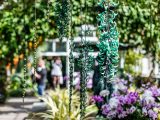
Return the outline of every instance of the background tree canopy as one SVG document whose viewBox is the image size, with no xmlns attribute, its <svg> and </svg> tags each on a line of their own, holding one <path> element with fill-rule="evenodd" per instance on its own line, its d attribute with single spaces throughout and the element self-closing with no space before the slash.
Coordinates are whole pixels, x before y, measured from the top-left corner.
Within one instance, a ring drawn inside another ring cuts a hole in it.
<svg viewBox="0 0 160 120">
<path fill-rule="evenodd" d="M 140 46 L 142 49 L 146 50 L 146 53 L 151 53 L 153 56 L 158 58 L 158 56 L 155 56 L 159 53 L 160 43 L 160 0 L 138 0 L 140 1 L 134 0 L 136 1 L 130 0 L 123 0 L 118 2 L 120 2 L 120 5 L 118 9 L 119 16 L 118 21 L 118 26 L 120 34 L 120 42 L 130 44 L 127 46 L 132 47 L 136 47 Z"/>
<path fill-rule="evenodd" d="M 47 0 L 37 0 L 36 9 L 37 13 L 36 14 L 37 19 L 35 20 L 34 4 L 34 0 L 25 0 L 25 4 L 23 0 L 10 0 L 7 2 L 0 1 L 0 5 L 4 7 L 0 11 L 0 62 L 12 62 L 14 56 L 19 55 L 25 52 L 29 53 L 33 50 L 34 30 L 35 22 L 37 23 L 37 28 L 36 32 L 38 37 L 37 38 L 37 44 L 39 45 L 48 38 L 56 38 L 58 34 L 57 33 L 57 28 L 56 21 L 57 17 L 55 14 L 55 6 L 56 0 L 51 0 L 51 3 L 49 11 L 49 22 L 47 16 L 48 7 L 47 6 Z M 152 54 L 156 59 L 158 56 L 160 45 L 160 31 L 159 33 L 160 27 L 160 0 L 129 0 L 115 0 L 119 2 L 119 6 L 117 9 L 118 16 L 117 21 L 120 37 L 120 42 L 123 43 L 121 48 L 132 48 L 139 46 L 147 52 Z M 84 17 L 87 16 L 87 24 L 92 24 L 97 26 L 97 18 L 96 20 L 97 12 L 97 0 L 88 0 L 85 2 L 85 0 L 81 0 L 83 4 L 80 4 L 80 0 L 72 0 L 73 8 L 73 28 L 75 29 L 76 26 L 80 26 L 84 21 Z M 83 16 L 80 14 L 81 8 L 82 7 Z M 150 28 L 152 22 L 152 33 Z M 85 9 L 85 3 L 86 5 L 87 9 Z"/>
</svg>

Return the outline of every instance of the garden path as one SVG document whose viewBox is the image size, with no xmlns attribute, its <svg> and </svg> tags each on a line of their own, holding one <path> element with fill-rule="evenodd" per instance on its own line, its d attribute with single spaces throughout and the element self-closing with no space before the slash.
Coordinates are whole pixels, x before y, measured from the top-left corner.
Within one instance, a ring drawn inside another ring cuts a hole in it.
<svg viewBox="0 0 160 120">
<path fill-rule="evenodd" d="M 24 101 L 24 102 L 23 104 L 23 99 L 21 98 L 12 98 L 8 99 L 6 103 L 2 105 L 0 105 L 0 120 L 28 120 L 26 119 L 25 119 L 28 115 L 29 112 L 31 112 L 32 106 L 33 103 L 38 102 L 38 99 L 34 97 L 26 97 Z"/>
</svg>

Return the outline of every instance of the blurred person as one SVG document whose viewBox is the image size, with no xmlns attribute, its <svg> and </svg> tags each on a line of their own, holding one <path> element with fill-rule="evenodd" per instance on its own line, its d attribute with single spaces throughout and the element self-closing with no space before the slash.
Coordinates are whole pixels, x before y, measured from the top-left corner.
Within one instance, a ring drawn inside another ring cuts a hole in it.
<svg viewBox="0 0 160 120">
<path fill-rule="evenodd" d="M 61 58 L 60 57 L 56 57 L 54 61 L 52 71 L 51 72 L 52 80 L 54 88 L 58 87 L 56 86 L 60 84 L 60 81 L 62 81 L 62 65 Z"/>
<path fill-rule="evenodd" d="M 98 62 L 99 61 L 95 60 L 94 72 L 93 77 L 93 87 L 94 95 L 99 95 L 100 92 L 99 83 L 101 73 L 100 72 L 100 68 L 98 64 Z"/>
<path fill-rule="evenodd" d="M 34 73 L 34 69 L 32 69 L 32 74 L 35 74 L 35 80 L 37 81 L 35 81 L 37 84 L 38 91 L 38 95 L 43 96 L 44 94 L 45 89 L 46 85 L 47 74 L 47 70 L 45 65 L 45 61 L 42 59 L 41 58 L 38 62 L 38 66 L 36 71 Z"/>
</svg>

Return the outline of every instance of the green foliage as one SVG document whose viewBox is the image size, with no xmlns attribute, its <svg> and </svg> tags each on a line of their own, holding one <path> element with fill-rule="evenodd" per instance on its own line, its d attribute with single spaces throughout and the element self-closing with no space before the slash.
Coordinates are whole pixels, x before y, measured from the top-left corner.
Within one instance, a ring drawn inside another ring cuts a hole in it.
<svg viewBox="0 0 160 120">
<path fill-rule="evenodd" d="M 120 35 L 120 42 L 123 43 L 128 44 L 133 47 L 137 47 L 137 45 L 141 45 L 141 47 L 154 55 L 158 60 L 159 54 L 158 56 L 160 45 L 160 34 L 159 30 L 160 26 L 159 17 L 160 10 L 159 8 L 160 0 L 146 0 L 132 1 L 134 0 L 120 0 L 122 1 L 114 0 L 119 2 L 119 6 L 117 10 L 118 15 L 117 22 L 118 27 Z M 32 44 L 35 31 L 33 30 L 35 21 L 34 19 L 35 15 L 34 10 L 34 0 L 25 0 L 24 5 L 22 0 L 18 0 L 18 2 L 14 2 L 14 0 L 9 1 L 4 3 L 2 0 L 0 4 L 4 4 L 4 9 L 0 10 L 0 61 L 4 60 L 4 59 L 8 61 L 12 61 L 13 56 L 18 55 L 16 54 L 24 53 L 24 43 L 30 41 Z M 57 37 L 57 26 L 55 21 L 57 18 L 55 15 L 55 0 L 51 0 L 49 15 L 49 21 L 47 18 L 47 0 L 36 0 L 37 2 L 36 8 L 37 8 L 37 32 L 38 36 L 42 36 L 43 41 L 47 38 L 53 38 Z M 76 26 L 80 26 L 82 21 L 84 23 L 85 17 L 86 15 L 86 23 L 95 25 L 97 24 L 96 19 L 97 14 L 96 10 L 96 6 L 97 0 L 86 0 L 87 7 L 87 11 L 85 11 L 85 0 L 72 0 L 73 8 L 73 29 Z M 150 20 L 151 22 L 150 15 L 152 18 L 152 40 L 150 35 Z M 80 15 L 80 3 L 82 7 L 83 15 Z M 29 44 L 25 51 L 31 52 L 29 48 Z M 151 11 L 152 16 L 150 13 L 150 7 L 152 8 Z M 23 8 L 25 4 L 25 10 Z M 26 32 L 24 34 L 24 28 Z M 24 18 L 25 20 L 25 26 L 24 23 Z"/>
<path fill-rule="evenodd" d="M 22 77 L 20 77 L 24 75 L 21 74 L 15 74 L 11 76 L 10 84 L 8 90 L 10 96 L 15 96 L 13 97 L 22 96 L 23 92 L 23 86 L 24 82 Z M 34 88 L 33 87 L 32 81 L 29 76 L 27 76 L 27 79 L 25 83 L 25 89 L 26 91 L 30 89 L 30 88 Z"/>
<path fill-rule="evenodd" d="M 153 57 L 156 57 L 156 59 L 159 57 L 158 52 L 159 54 L 160 42 L 160 15 L 160 0 L 113 0 L 118 3 L 119 3 L 117 9 L 118 16 L 116 18 L 118 30 L 119 32 L 120 42 L 130 46 L 127 48 L 135 48 L 139 46 L 145 50 L 146 50 L 146 53 L 152 53 Z M 95 9 L 97 6 L 96 7 L 97 1 L 95 0 L 89 0 L 87 1 L 88 11 L 94 11 L 92 12 L 82 12 L 84 13 L 81 20 L 80 18 L 79 20 L 78 17 L 81 18 L 79 14 L 80 10 L 80 3 L 79 1 L 75 1 L 73 2 L 74 8 L 74 12 L 73 10 L 74 16 L 74 22 L 77 26 L 82 21 L 86 13 L 87 17 L 87 22 L 90 24 L 96 25 L 97 23 L 96 18 L 97 14 Z M 152 22 L 152 32 L 151 32 L 150 28 Z M 151 38 L 151 33 L 152 33 L 152 37 Z M 83 2 L 84 4 L 84 0 L 82 0 Z"/>
<path fill-rule="evenodd" d="M 88 74 L 91 71 L 92 67 L 93 63 L 94 65 L 94 57 L 92 55 L 88 55 L 90 54 L 88 53 L 92 51 L 90 47 L 89 46 L 89 42 L 85 39 L 87 38 L 81 38 L 81 42 L 76 50 L 76 52 L 77 50 L 79 54 L 80 52 L 78 59 L 78 64 L 80 75 L 80 110 L 81 110 L 80 112 L 81 116 L 80 120 L 83 120 L 84 115 L 85 117 L 86 110 L 87 94 L 87 83 L 89 79 Z M 82 30 L 81 32 L 83 32 Z M 83 37 L 85 37 L 84 35 Z"/>
<path fill-rule="evenodd" d="M 58 36 L 61 41 L 63 37 L 69 37 L 69 29 L 70 17 L 71 19 L 70 15 L 71 9 L 70 10 L 71 5 L 70 4 L 70 0 L 66 0 L 62 1 L 58 0 L 56 2 L 55 8 L 56 6 L 55 13 L 56 11 L 55 17 L 56 15 L 56 21 L 58 29 Z"/>
<path fill-rule="evenodd" d="M 68 106 L 69 108 L 69 101 L 68 90 L 64 89 L 62 90 L 58 88 L 54 91 L 50 91 L 49 94 L 49 96 L 45 98 L 42 98 L 42 99 L 48 106 L 48 110 L 46 112 L 40 113 L 36 113 L 32 115 L 36 117 L 35 118 L 43 119 L 44 120 L 68 120 L 66 119 L 75 120 L 79 120 L 80 118 L 79 100 L 78 94 L 75 91 L 73 94 L 72 103 L 72 110 L 69 116 Z M 86 120 L 90 117 L 94 115 L 97 111 L 97 109 L 95 105 L 89 105 L 86 109 L 86 113 L 87 111 L 85 118 Z"/>
<path fill-rule="evenodd" d="M 33 44 L 35 32 L 34 27 L 36 22 L 37 45 L 38 44 L 39 45 L 47 38 L 56 38 L 58 35 L 57 27 L 56 23 L 59 19 L 57 18 L 56 11 L 56 4 L 55 0 L 50 0 L 51 2 L 49 6 L 49 8 L 47 4 L 48 0 L 36 0 L 36 21 L 35 18 L 35 5 L 33 0 L 25 0 L 25 3 L 23 3 L 23 0 L 18 0 L 16 3 L 14 0 L 10 0 L 10 1 L 3 3 L 4 7 L 4 9 L 0 10 L 0 61 L 4 60 L 12 62 L 13 57 L 17 55 L 26 52 L 28 55 L 33 49 Z M 81 23 L 81 20 L 84 20 L 84 16 L 80 16 L 80 1 L 73 1 L 73 28 Z M 93 7 L 95 2 L 91 0 L 87 2 L 88 10 L 91 10 Z M 90 12 L 89 13 L 87 19 L 88 23 L 90 23 L 94 19 L 89 16 L 94 13 Z M 82 0 L 83 4 L 82 6 L 84 10 L 84 0 Z M 42 39 L 40 40 L 37 38 L 41 37 Z M 66 30 L 62 33 L 65 34 Z M 63 8 L 66 8 L 66 6 L 63 6 Z M 67 18 L 66 14 L 64 17 Z M 60 27 L 58 29 L 61 31 Z M 48 12 L 49 9 L 49 14 Z"/>
<path fill-rule="evenodd" d="M 128 50 L 130 51 L 127 51 L 125 58 L 125 62 L 124 69 L 126 72 L 131 74 L 134 75 L 140 74 L 140 70 L 139 72 L 137 71 L 136 73 L 135 68 L 135 66 L 140 66 L 141 65 L 140 60 L 142 59 L 143 55 L 135 52 L 132 50 Z"/>
<path fill-rule="evenodd" d="M 73 16 L 73 25 L 75 26 L 79 26 L 82 24 L 80 23 L 92 24 L 96 25 L 97 24 L 96 20 L 97 22 L 96 18 L 97 14 L 95 7 L 96 9 L 96 6 L 97 0 L 86 0 L 88 1 L 84 0 L 72 0 L 73 8 L 72 12 Z M 80 14 L 80 13 L 81 9 L 83 14 Z M 86 6 L 85 4 L 86 1 Z M 87 11 L 86 9 L 87 7 Z M 86 20 L 85 18 L 86 16 Z"/>
<path fill-rule="evenodd" d="M 154 55 L 158 54 L 159 50 L 160 40 L 160 34 L 159 30 L 160 26 L 160 14 L 159 16 L 160 10 L 160 0 L 140 0 L 136 1 L 130 0 L 120 0 L 119 3 L 119 8 L 117 9 L 118 15 L 119 13 L 117 20 L 117 25 L 119 30 L 120 36 L 120 42 L 122 43 L 129 44 L 132 48 L 135 47 L 135 48 L 139 45 L 142 49 L 146 50 L 146 53 L 151 53 L 153 57 L 157 57 Z M 152 23 L 152 27 L 151 29 L 151 25 Z"/>
<path fill-rule="evenodd" d="M 47 7 L 47 2 L 46 2 L 42 0 L 37 0 L 36 6 L 37 16 L 36 15 L 37 18 L 35 22 L 35 11 L 34 13 L 35 8 L 34 1 L 28 0 L 25 1 L 25 3 L 21 0 L 17 2 L 8 2 L 8 3 L 5 7 L 5 8 L 0 11 L 0 17 L 1 15 L 0 24 L 0 60 L 2 60 L 4 59 L 12 62 L 13 57 L 17 55 L 18 54 L 23 53 L 25 52 L 29 54 L 29 49 L 30 51 L 33 47 L 33 44 L 31 49 L 29 46 L 29 43 L 33 43 L 35 32 L 34 27 L 36 22 L 36 28 L 37 40 L 41 35 L 43 39 L 44 39 L 46 35 L 54 35 L 55 33 L 55 31 L 52 27 L 51 23 L 48 22 L 45 16 L 46 16 Z M 51 13 L 54 11 L 50 11 Z"/>
<path fill-rule="evenodd" d="M 64 120 L 69 118 L 69 113 L 68 108 L 69 100 L 68 91 L 66 90 L 62 90 L 58 88 L 54 91 L 50 91 L 49 94 L 49 96 L 41 99 L 47 104 L 48 108 L 49 109 L 45 112 L 41 113 L 36 113 L 32 116 L 36 116 L 35 118 L 39 117 L 40 118 L 46 120 L 44 119 L 49 120 L 47 119 L 52 120 Z M 72 106 L 71 116 L 71 120 L 77 120 L 77 119 L 79 116 L 79 112 L 78 107 L 79 103 L 79 99 L 77 94 L 73 94 L 73 98 L 72 102 L 74 103 Z"/>
</svg>

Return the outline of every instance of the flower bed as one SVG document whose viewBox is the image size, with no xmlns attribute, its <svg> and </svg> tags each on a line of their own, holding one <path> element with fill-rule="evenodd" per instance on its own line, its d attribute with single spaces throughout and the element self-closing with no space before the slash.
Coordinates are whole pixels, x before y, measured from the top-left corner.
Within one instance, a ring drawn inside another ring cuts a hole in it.
<svg viewBox="0 0 160 120">
<path fill-rule="evenodd" d="M 96 104 L 99 109 L 98 116 L 100 116 L 103 118 L 110 120 L 143 120 L 141 119 L 148 120 L 157 120 L 160 112 L 160 88 L 159 88 L 155 85 L 151 85 L 148 87 L 143 85 L 140 89 L 139 87 L 139 89 L 135 87 L 133 79 L 126 80 L 122 79 L 117 79 L 114 84 L 115 91 L 113 93 L 111 97 L 108 102 L 105 100 L 107 95 L 108 95 L 108 91 L 104 91 L 100 92 L 100 95 L 98 95 L 92 96 L 92 101 Z"/>
</svg>

